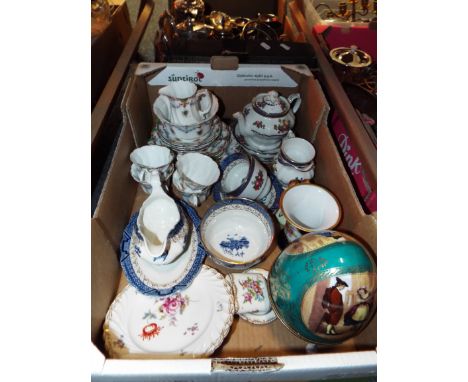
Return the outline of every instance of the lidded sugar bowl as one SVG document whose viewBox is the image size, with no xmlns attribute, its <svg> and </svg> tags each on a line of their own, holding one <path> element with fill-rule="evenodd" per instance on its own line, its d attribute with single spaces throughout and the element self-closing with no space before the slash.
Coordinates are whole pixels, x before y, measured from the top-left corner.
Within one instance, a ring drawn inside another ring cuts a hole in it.
<svg viewBox="0 0 468 382">
<path fill-rule="evenodd" d="M 327 230 L 307 234 L 290 244 L 278 257 L 272 267 L 268 281 L 272 306 L 282 323 L 297 336 L 311 343 L 333 345 L 338 344 L 358 334 L 369 324 L 375 313 L 377 292 L 376 266 L 372 257 L 362 244 L 349 235 L 336 231 Z"/>
</svg>

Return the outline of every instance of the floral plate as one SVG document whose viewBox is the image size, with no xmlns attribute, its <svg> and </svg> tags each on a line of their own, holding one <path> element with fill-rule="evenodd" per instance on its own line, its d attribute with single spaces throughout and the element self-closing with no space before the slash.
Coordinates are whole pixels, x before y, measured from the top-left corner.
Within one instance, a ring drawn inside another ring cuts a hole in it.
<svg viewBox="0 0 468 382">
<path fill-rule="evenodd" d="M 239 314 L 239 317 L 253 324 L 261 325 L 268 324 L 272 322 L 277 318 L 275 313 L 272 308 L 268 313 L 262 315 L 262 314 L 249 313 Z M 250 274 L 254 273 L 258 273 L 264 276 L 267 281 L 269 272 L 261 268 L 252 268 L 242 272 L 245 273 Z M 268 291 L 263 291 L 265 295 L 269 298 Z"/>
<path fill-rule="evenodd" d="M 207 266 L 203 266 L 200 272 L 188 288 L 166 297 L 155 297 L 142 294 L 133 285 L 128 285 L 120 292 L 111 305 L 106 315 L 104 326 L 104 340 L 107 351 L 112 358 L 124 358 L 131 354 L 144 354 L 159 357 L 174 355 L 189 357 L 209 356 L 219 347 L 229 332 L 233 320 L 234 308 L 234 299 L 230 285 L 219 272 Z"/>
<path fill-rule="evenodd" d="M 139 242 L 136 236 L 136 222 L 138 217 L 138 213 L 134 214 L 124 231 L 122 241 L 120 246 L 121 254 L 120 262 L 128 282 L 136 288 L 140 293 L 156 296 L 166 296 L 188 287 L 191 283 L 201 268 L 206 253 L 200 242 L 199 231 L 200 220 L 195 210 L 183 201 L 179 201 L 186 211 L 193 224 L 193 228 L 188 249 L 173 262 L 165 265 L 157 265 L 151 264 L 140 256 L 141 250 L 135 243 Z"/>
</svg>

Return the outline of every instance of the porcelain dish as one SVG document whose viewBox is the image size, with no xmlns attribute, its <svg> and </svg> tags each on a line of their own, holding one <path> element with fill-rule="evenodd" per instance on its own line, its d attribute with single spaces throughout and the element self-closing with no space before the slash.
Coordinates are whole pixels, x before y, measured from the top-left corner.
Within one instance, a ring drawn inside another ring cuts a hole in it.
<svg viewBox="0 0 468 382">
<path fill-rule="evenodd" d="M 228 199 L 216 203 L 207 210 L 200 225 L 200 235 L 203 244 L 213 261 L 220 265 L 233 269 L 246 269 L 262 261 L 268 252 L 275 236 L 275 229 L 272 219 L 266 209 L 257 202 L 246 199 Z"/>
<path fill-rule="evenodd" d="M 249 313 L 239 314 L 239 317 L 253 324 L 258 325 L 263 325 L 268 324 L 272 322 L 277 318 L 275 313 L 273 309 L 270 309 L 267 313 L 263 314 L 253 313 Z M 252 268 L 243 272 L 249 274 L 257 274 L 255 273 L 261 274 L 268 281 L 269 272 L 262 268 Z M 264 291 L 260 291 L 267 296 L 264 298 L 269 298 L 268 289 Z"/>
<path fill-rule="evenodd" d="M 186 251 L 171 263 L 162 265 L 154 265 L 141 257 L 141 250 L 137 244 L 139 240 L 136 235 L 136 222 L 138 217 L 138 213 L 134 214 L 124 231 L 123 238 L 120 246 L 121 256 L 120 262 L 123 270 L 128 282 L 139 290 L 141 293 L 156 296 L 166 296 L 188 287 L 195 277 L 200 269 L 206 254 L 205 250 L 200 244 L 200 240 L 198 232 L 200 221 L 194 209 L 181 201 L 182 204 L 188 216 L 192 221 L 193 227 L 190 239 L 190 243 Z"/>
<path fill-rule="evenodd" d="M 106 349 L 112 358 L 124 358 L 139 355 L 149 355 L 153 358 L 174 356 L 191 358 L 200 357 L 208 357 L 221 345 L 224 339 L 228 334 L 233 320 L 234 304 L 231 287 L 221 274 L 209 266 L 203 266 L 192 284 L 184 290 L 166 297 L 155 297 L 142 294 L 133 285 L 128 285 L 120 292 L 111 305 L 106 315 L 104 327 L 104 340 Z"/>
</svg>

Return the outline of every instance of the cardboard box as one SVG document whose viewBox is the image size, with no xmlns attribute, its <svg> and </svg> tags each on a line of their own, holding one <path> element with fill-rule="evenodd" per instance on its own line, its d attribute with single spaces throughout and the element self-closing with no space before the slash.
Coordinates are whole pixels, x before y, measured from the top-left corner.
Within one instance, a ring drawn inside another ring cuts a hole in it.
<svg viewBox="0 0 468 382">
<path fill-rule="evenodd" d="M 164 84 L 181 77 L 189 79 L 210 90 L 221 100 L 219 115 L 227 119 L 251 100 L 257 93 L 275 89 L 286 96 L 299 90 L 302 96 L 302 104 L 297 114 L 296 134 L 311 141 L 317 150 L 315 182 L 329 188 L 338 198 L 343 208 L 343 218 L 337 229 L 351 234 L 362 241 L 374 254 L 376 250 L 376 218 L 372 215 L 366 215 L 362 209 L 327 126 L 329 107 L 319 84 L 304 65 L 240 65 L 237 70 L 212 70 L 208 64 L 174 64 L 140 63 L 127 88 L 122 105 L 124 125 L 102 194 L 91 223 L 92 233 L 92 327 L 93 357 L 96 367 L 92 380 L 171 380 L 238 380 L 243 377 L 252 380 L 308 380 L 376 375 L 376 319 L 357 337 L 335 347 L 319 346 L 316 353 L 309 353 L 310 345 L 293 335 L 277 320 L 267 325 L 255 326 L 235 317 L 230 334 L 209 359 L 182 359 L 160 360 L 150 359 L 110 359 L 106 357 L 102 339 L 102 327 L 107 310 L 113 299 L 126 283 L 119 264 L 119 244 L 123 231 L 132 213 L 138 210 L 146 195 L 131 178 L 129 154 L 135 147 L 146 144 L 154 123 L 151 105 L 157 96 L 157 90 Z M 281 250 L 277 249 L 259 266 L 269 269 Z M 197 210 L 201 216 L 214 201 L 210 199 Z M 252 366 L 254 362 L 264 364 L 263 372 Z M 234 361 L 245 366 L 241 369 L 231 367 Z M 205 263 L 212 266 L 208 258 Z"/>
</svg>

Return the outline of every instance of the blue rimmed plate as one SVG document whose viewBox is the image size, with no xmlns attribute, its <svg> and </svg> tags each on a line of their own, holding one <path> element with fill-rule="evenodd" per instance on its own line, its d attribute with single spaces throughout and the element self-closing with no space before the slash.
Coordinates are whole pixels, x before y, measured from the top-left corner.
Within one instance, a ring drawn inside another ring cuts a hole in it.
<svg viewBox="0 0 468 382">
<path fill-rule="evenodd" d="M 188 249 L 173 262 L 165 265 L 155 265 L 150 263 L 140 256 L 141 250 L 138 245 L 136 225 L 138 213 L 134 214 L 124 231 L 120 247 L 121 255 L 120 263 L 128 282 L 143 294 L 163 297 L 187 288 L 191 283 L 201 268 L 206 253 L 200 241 L 199 231 L 200 219 L 195 210 L 184 202 L 180 200 L 180 203 L 187 213 L 193 224 L 193 228 Z"/>
</svg>

